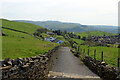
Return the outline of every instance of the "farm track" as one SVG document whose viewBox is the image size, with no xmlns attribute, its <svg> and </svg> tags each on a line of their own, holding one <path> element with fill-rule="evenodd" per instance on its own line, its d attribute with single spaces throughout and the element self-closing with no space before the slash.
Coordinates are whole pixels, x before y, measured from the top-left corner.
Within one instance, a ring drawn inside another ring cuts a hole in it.
<svg viewBox="0 0 120 80">
<path fill-rule="evenodd" d="M 81 61 L 70 52 L 70 48 L 68 47 L 64 47 L 60 48 L 57 52 L 59 54 L 58 58 L 55 63 L 55 65 L 54 65 L 52 70 L 49 72 L 48 76 L 51 78 L 77 78 L 81 79 L 94 80 L 101 80 L 100 77 L 95 74 L 86 67 Z"/>
</svg>

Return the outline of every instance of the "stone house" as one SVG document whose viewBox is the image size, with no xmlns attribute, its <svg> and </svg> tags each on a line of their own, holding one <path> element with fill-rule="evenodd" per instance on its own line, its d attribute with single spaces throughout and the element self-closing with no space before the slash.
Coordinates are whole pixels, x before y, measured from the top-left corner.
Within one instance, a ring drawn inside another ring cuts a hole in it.
<svg viewBox="0 0 120 80">
<path fill-rule="evenodd" d="M 55 34 L 52 32 L 47 32 L 48 35 L 54 36 Z"/>
</svg>

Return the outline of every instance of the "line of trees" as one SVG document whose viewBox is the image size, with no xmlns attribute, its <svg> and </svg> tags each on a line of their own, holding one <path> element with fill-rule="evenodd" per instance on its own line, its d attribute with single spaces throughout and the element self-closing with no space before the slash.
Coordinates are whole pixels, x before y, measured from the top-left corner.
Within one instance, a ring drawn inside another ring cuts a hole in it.
<svg viewBox="0 0 120 80">
<path fill-rule="evenodd" d="M 35 36 L 37 36 L 42 38 L 43 41 L 44 39 L 44 37 L 40 34 L 43 33 L 47 33 L 48 29 L 46 28 L 40 28 L 38 29 L 37 29 L 35 33 L 32 34 Z"/>
</svg>

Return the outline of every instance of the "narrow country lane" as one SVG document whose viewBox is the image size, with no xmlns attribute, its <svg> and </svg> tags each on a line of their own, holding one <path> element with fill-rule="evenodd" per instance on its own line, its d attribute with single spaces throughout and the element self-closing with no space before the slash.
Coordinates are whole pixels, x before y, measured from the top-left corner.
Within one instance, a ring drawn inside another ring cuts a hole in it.
<svg viewBox="0 0 120 80">
<path fill-rule="evenodd" d="M 101 80 L 100 77 L 95 74 L 91 71 L 81 62 L 79 58 L 75 57 L 72 53 L 71 51 L 70 53 L 70 48 L 68 47 L 60 47 L 62 48 L 58 49 L 57 53 L 59 54 L 58 59 L 56 61 L 54 67 L 53 65 L 53 69 L 49 72 L 49 77 L 58 78 L 56 77 L 60 78 L 58 77 L 63 78 L 81 78 L 79 79 L 90 78 L 86 80 Z"/>
</svg>

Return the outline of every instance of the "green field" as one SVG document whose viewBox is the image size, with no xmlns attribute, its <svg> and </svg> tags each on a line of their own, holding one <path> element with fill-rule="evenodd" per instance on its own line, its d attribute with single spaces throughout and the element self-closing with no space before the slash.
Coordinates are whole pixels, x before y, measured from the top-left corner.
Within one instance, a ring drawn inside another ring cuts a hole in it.
<svg viewBox="0 0 120 80">
<path fill-rule="evenodd" d="M 109 65 L 116 66 L 117 66 L 118 52 L 118 48 L 114 47 L 109 47 L 99 46 L 93 47 L 89 47 L 86 45 L 80 45 L 80 53 L 81 51 L 83 54 L 85 48 L 85 55 L 88 55 L 88 48 L 89 50 L 89 56 L 93 58 L 94 58 L 94 51 L 96 48 L 96 58 L 97 60 L 101 60 L 101 56 L 102 50 L 104 55 L 102 56 L 105 58 L 103 58 L 105 62 L 109 64 Z M 83 40 L 75 39 L 73 40 L 80 44 L 84 42 Z M 82 51 L 81 50 L 82 48 Z"/>
<path fill-rule="evenodd" d="M 30 36 L 30 35 L 19 32 L 14 31 L 6 29 L 2 29 L 2 30 L 6 35 L 7 36 L 2 36 L 2 59 L 9 58 L 7 57 L 14 59 L 18 58 L 18 57 L 22 58 L 27 57 L 35 56 L 39 54 L 43 54 L 43 53 L 47 52 L 52 49 L 58 45 L 60 45 L 55 43 L 39 40 L 37 39 L 32 36 Z M 25 22 L 25 26 L 24 28 L 24 23 L 20 24 L 19 21 L 17 24 L 16 22 L 11 21 L 13 22 L 6 20 L 5 21 L 7 24 L 7 21 L 9 26 L 5 26 L 7 27 L 11 26 L 10 28 L 18 30 L 32 33 L 38 28 L 40 28 L 39 26 L 37 27 L 35 26 L 37 25 L 32 25 L 27 23 L 27 25 Z M 18 27 L 18 24 L 19 23 L 20 26 L 21 24 L 21 27 L 20 28 L 16 27 L 16 25 L 14 26 L 14 23 L 15 25 L 16 23 Z M 30 29 L 29 30 L 26 28 L 30 27 Z M 4 23 L 3 24 L 4 26 Z"/>
<path fill-rule="evenodd" d="M 110 47 L 100 46 L 96 46 L 92 47 L 94 46 L 89 46 L 89 48 L 87 44 L 93 44 L 93 42 L 89 42 L 89 40 L 86 45 L 80 45 L 85 42 L 87 42 L 80 39 L 76 39 L 72 38 L 70 38 L 78 43 L 78 45 L 74 43 L 74 46 L 78 46 L 79 44 L 80 48 L 79 49 L 81 53 L 83 53 L 85 48 L 85 52 L 84 55 L 88 55 L 88 48 L 89 50 L 89 56 L 93 58 L 94 58 L 94 51 L 96 48 L 96 59 L 101 61 L 102 52 L 103 50 L 103 60 L 110 65 L 115 66 L 117 66 L 118 54 L 118 50 L 117 46 L 119 45 L 113 44 L 115 45 L 111 44 L 113 45 L 109 44 L 107 44 L 111 46 Z M 76 35 L 80 35 L 82 39 L 83 36 L 87 37 L 88 36 L 103 36 L 105 34 L 107 36 L 111 35 L 115 35 L 117 34 L 103 32 L 99 31 L 92 31 L 88 32 L 75 33 Z"/>
<path fill-rule="evenodd" d="M 45 33 L 41 33 L 41 35 L 45 38 L 46 36 L 50 36 L 49 37 L 51 36 Z"/>
<path fill-rule="evenodd" d="M 84 42 L 86 42 L 80 39 L 73 39 L 72 37 L 73 40 L 80 44 Z"/>
<path fill-rule="evenodd" d="M 88 55 L 88 48 L 89 50 L 89 56 L 93 58 L 94 58 L 94 51 L 96 48 L 96 58 L 97 60 L 101 60 L 101 55 L 103 50 L 103 60 L 110 65 L 115 66 L 117 66 L 118 50 L 118 48 L 106 47 L 99 46 L 95 47 L 90 47 L 82 45 L 81 45 L 80 49 L 81 51 L 81 48 L 83 53 L 85 48 L 85 55 Z"/>
<path fill-rule="evenodd" d="M 48 52 L 48 50 L 50 50 L 54 48 L 54 47 L 58 45 L 58 44 L 53 43 L 45 41 L 43 41 L 35 39 L 26 39 L 20 38 L 2 37 L 2 59 L 4 59 L 8 57 L 15 59 L 15 58 L 22 57 L 20 58 L 26 57 L 37 56 L 35 55 L 46 53 L 44 52 Z"/>
<path fill-rule="evenodd" d="M 24 33 L 14 31 L 6 29 L 2 29 L 2 31 L 8 36 L 6 37 L 10 37 L 13 38 L 11 37 L 15 38 L 13 37 L 18 38 L 22 38 L 23 37 L 29 39 L 37 39 L 35 38 L 34 37 Z"/>
<path fill-rule="evenodd" d="M 63 41 L 66 41 L 64 37 L 62 36 L 55 36 L 55 38 Z"/>
<path fill-rule="evenodd" d="M 38 28 L 42 28 L 42 27 L 28 23 L 18 22 L 11 21 L 4 19 L 2 19 L 2 27 L 10 28 L 13 29 L 22 31 L 27 32 L 31 34 L 33 34 Z"/>
</svg>

